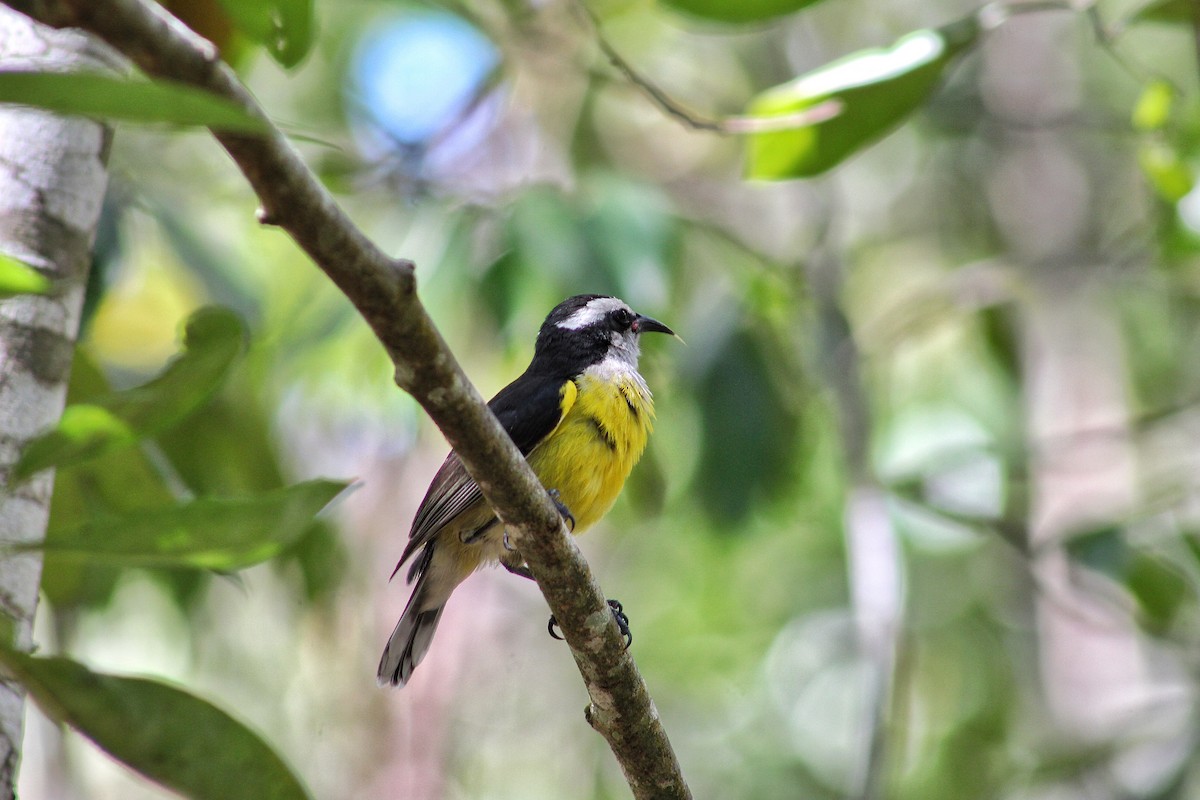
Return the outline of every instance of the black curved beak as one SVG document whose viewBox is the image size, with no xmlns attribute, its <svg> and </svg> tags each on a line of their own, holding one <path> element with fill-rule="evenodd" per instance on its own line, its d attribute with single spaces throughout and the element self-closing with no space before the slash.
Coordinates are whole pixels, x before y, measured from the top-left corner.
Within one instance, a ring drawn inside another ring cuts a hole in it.
<svg viewBox="0 0 1200 800">
<path fill-rule="evenodd" d="M 634 324 L 631 325 L 635 333 L 646 333 L 650 331 L 655 331 L 661 333 L 666 333 L 667 336 L 674 336 L 674 332 L 668 327 L 652 317 L 644 317 L 640 313 L 634 319 Z"/>
<path fill-rule="evenodd" d="M 633 331 L 639 334 L 647 332 L 659 332 L 674 336 L 674 331 L 664 324 L 652 318 L 639 314 L 635 318 L 631 326 Z"/>
</svg>

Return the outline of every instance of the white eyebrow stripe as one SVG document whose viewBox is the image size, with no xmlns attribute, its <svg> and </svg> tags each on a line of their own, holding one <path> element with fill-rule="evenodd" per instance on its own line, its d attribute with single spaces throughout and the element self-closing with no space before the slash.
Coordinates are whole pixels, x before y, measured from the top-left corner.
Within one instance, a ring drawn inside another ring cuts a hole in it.
<svg viewBox="0 0 1200 800">
<path fill-rule="evenodd" d="M 600 297 L 592 300 L 565 319 L 557 323 L 557 327 L 569 330 L 578 330 L 594 324 L 604 318 L 607 314 L 616 309 L 625 307 L 624 302 L 615 297 Z"/>
</svg>

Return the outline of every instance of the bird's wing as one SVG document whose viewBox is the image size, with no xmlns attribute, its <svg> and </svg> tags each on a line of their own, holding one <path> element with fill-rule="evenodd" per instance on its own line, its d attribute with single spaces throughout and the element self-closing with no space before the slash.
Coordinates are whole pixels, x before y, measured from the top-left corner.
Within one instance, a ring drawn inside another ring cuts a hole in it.
<svg viewBox="0 0 1200 800">
<path fill-rule="evenodd" d="M 527 374 L 503 389 L 489 402 L 489 406 L 522 454 L 526 456 L 555 429 L 576 401 L 578 389 L 572 380 L 549 377 L 534 377 Z"/>
<path fill-rule="evenodd" d="M 526 455 L 554 430 L 575 401 L 577 390 L 572 381 L 533 375 L 527 372 L 504 388 L 489 402 L 489 406 L 522 454 Z M 483 502 L 482 494 L 455 453 L 450 452 L 432 482 L 414 518 L 409 541 L 396 567 L 396 571 L 440 530 L 465 511 Z"/>
</svg>

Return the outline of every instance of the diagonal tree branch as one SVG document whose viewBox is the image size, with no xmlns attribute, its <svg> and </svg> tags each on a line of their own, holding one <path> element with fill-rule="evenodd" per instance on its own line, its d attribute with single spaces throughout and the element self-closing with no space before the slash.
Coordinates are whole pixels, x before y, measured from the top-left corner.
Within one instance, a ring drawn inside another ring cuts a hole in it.
<svg viewBox="0 0 1200 800">
<path fill-rule="evenodd" d="M 213 131 L 259 196 L 261 221 L 282 227 L 353 303 L 384 346 L 395 365 L 395 381 L 421 404 L 449 441 L 501 519 L 512 531 L 512 542 L 525 557 L 566 638 L 589 693 L 588 721 L 609 743 L 636 798 L 690 798 L 690 793 L 648 690 L 624 644 L 601 591 L 542 486 L 461 369 L 417 297 L 414 267 L 410 261 L 388 257 L 354 226 L 276 128 L 270 125 L 265 135 L 249 136 Z M 109 44 L 150 75 L 195 85 L 227 98 L 265 120 L 265 114 L 208 42 L 203 40 L 156 5 L 140 0 L 0 0 L 10 7 L 54 28 L 82 28 Z"/>
</svg>

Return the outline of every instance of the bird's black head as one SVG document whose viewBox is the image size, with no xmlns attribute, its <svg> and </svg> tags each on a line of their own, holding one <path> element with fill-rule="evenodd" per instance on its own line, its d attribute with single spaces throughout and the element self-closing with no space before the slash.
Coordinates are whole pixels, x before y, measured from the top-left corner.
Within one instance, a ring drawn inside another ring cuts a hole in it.
<svg viewBox="0 0 1200 800">
<path fill-rule="evenodd" d="M 568 298 L 552 310 L 541 327 L 535 348 L 534 365 L 541 369 L 566 376 L 574 375 L 610 357 L 636 370 L 640 350 L 638 340 L 643 332 L 660 332 L 674 335 L 671 329 L 656 320 L 636 313 L 619 298 L 604 295 L 586 294 Z"/>
</svg>

